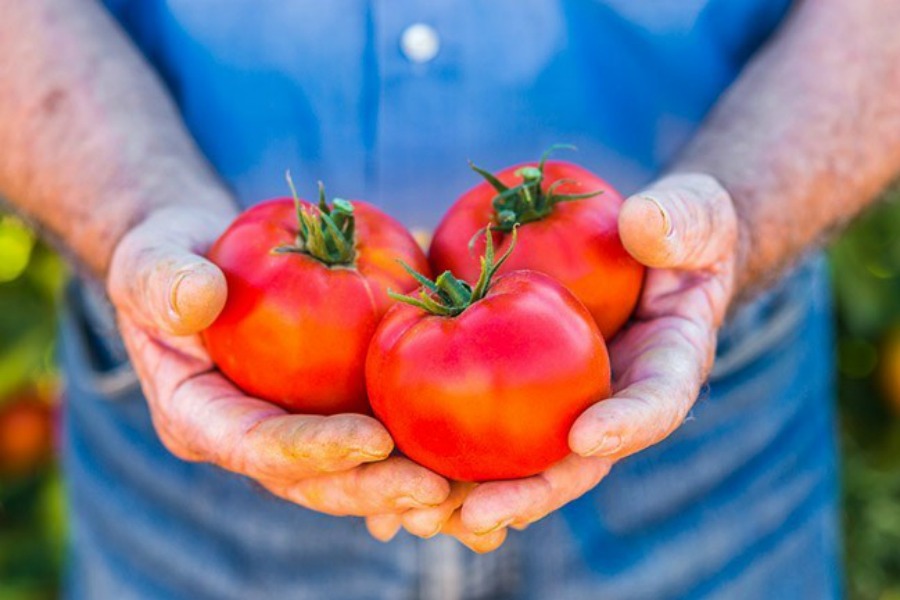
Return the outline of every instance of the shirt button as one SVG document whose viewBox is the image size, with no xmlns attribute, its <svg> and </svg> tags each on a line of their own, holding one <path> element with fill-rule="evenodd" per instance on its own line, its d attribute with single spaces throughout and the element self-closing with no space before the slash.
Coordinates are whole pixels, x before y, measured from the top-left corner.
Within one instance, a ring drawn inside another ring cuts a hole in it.
<svg viewBox="0 0 900 600">
<path fill-rule="evenodd" d="M 415 63 L 426 63 L 432 60 L 438 54 L 440 47 L 440 39 L 435 29 L 428 25 L 421 23 L 417 23 L 408 27 L 403 31 L 400 42 L 402 53 L 411 61 Z"/>
</svg>

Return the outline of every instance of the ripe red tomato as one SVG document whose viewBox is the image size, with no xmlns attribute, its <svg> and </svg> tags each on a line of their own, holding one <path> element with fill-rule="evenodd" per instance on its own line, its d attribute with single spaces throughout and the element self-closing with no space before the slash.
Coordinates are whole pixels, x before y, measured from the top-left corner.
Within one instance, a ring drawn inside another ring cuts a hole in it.
<svg viewBox="0 0 900 600">
<path fill-rule="evenodd" d="M 423 252 L 401 224 L 368 203 L 337 200 L 328 209 L 322 192 L 318 207 L 301 200 L 283 198 L 264 202 L 241 214 L 210 250 L 208 257 L 225 272 L 229 296 L 220 317 L 201 335 L 212 358 L 221 371 L 247 394 L 276 403 L 293 412 L 332 414 L 343 412 L 369 412 L 364 379 L 365 357 L 371 336 L 391 302 L 386 289 L 408 290 L 413 287 L 397 258 L 423 270 L 428 268 Z"/>
<path fill-rule="evenodd" d="M 367 360 L 366 373 L 369 396 L 375 415 L 385 424 L 399 449 L 413 460 L 449 478 L 468 482 L 526 477 L 541 472 L 568 454 L 567 434 L 575 420 L 586 408 L 610 394 L 610 369 L 605 343 L 588 311 L 567 289 L 546 275 L 533 271 L 510 272 L 490 285 L 482 275 L 474 289 L 445 273 L 410 304 L 399 303 L 389 310 L 373 338 Z"/>
<path fill-rule="evenodd" d="M 20 475 L 31 472 L 37 467 L 47 462 L 53 452 L 54 444 L 54 408 L 47 400 L 36 393 L 25 393 L 3 401 L 0 405 L 0 474 Z"/>
<path fill-rule="evenodd" d="M 573 163 L 546 160 L 548 152 L 539 163 L 529 163 L 504 169 L 495 176 L 475 168 L 486 180 L 463 194 L 447 213 L 436 230 L 429 250 L 429 261 L 435 274 L 448 269 L 463 279 L 472 280 L 477 276 L 484 243 L 478 233 L 491 222 L 495 243 L 502 249 L 508 244 L 509 232 L 514 223 L 521 224 L 516 252 L 503 267 L 503 272 L 525 269 L 532 269 L 551 275 L 570 290 L 587 306 L 607 341 L 619 330 L 634 310 L 642 287 L 644 267 L 630 256 L 622 245 L 618 234 L 617 219 L 623 199 L 607 182 Z"/>
</svg>

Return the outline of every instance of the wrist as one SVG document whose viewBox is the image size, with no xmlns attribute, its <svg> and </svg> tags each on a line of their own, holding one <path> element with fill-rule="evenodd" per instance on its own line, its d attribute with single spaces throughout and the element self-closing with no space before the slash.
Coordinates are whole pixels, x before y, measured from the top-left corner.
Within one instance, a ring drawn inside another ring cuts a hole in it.
<svg viewBox="0 0 900 600">
<path fill-rule="evenodd" d="M 140 232 L 144 237 L 153 236 L 162 244 L 173 244 L 199 254 L 205 253 L 209 246 L 230 223 L 240 211 L 233 198 L 219 185 L 194 190 L 182 189 L 165 193 L 166 200 L 137 203 L 140 208 L 136 210 L 112 246 L 107 263 L 111 268 L 124 241 Z M 108 278 L 109 268 L 104 273 L 104 280 Z"/>
</svg>

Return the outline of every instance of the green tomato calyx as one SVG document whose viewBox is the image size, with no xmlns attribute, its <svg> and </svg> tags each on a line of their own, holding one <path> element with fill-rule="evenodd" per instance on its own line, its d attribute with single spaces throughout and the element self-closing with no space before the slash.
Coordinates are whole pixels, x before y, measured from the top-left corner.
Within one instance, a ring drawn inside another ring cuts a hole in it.
<svg viewBox="0 0 900 600">
<path fill-rule="evenodd" d="M 517 235 L 517 225 L 511 228 L 512 234 L 508 248 L 500 257 L 495 259 L 495 250 L 490 226 L 485 228 L 486 245 L 484 254 L 480 259 L 481 269 L 479 278 L 473 287 L 468 283 L 455 277 L 448 269 L 432 281 L 401 260 L 401 263 L 410 275 L 423 286 L 416 295 L 403 295 L 388 291 L 389 296 L 394 299 L 417 307 L 433 315 L 452 317 L 460 314 L 473 304 L 485 297 L 490 288 L 493 277 L 512 252 L 516 243 Z"/>
<path fill-rule="evenodd" d="M 574 183 L 574 180 L 562 179 L 554 181 L 545 191 L 542 186 L 546 161 L 553 152 L 560 149 L 576 150 L 574 146 L 565 144 L 556 144 L 547 149 L 541 157 L 537 166 L 526 166 L 516 170 L 515 175 L 522 179 L 522 183 L 513 187 L 507 186 L 491 173 L 478 167 L 471 162 L 470 167 L 481 176 L 497 191 L 497 195 L 491 200 L 494 211 L 492 228 L 506 232 L 511 231 L 514 226 L 540 220 L 546 217 L 552 212 L 555 205 L 561 202 L 574 201 L 594 197 L 603 193 L 602 190 L 579 194 L 556 194 L 557 187 L 567 183 Z"/>
<path fill-rule="evenodd" d="M 353 205 L 345 199 L 334 198 L 330 207 L 327 201 L 323 183 L 318 181 L 319 201 L 317 206 L 304 206 L 300 201 L 289 171 L 285 175 L 294 200 L 298 223 L 297 233 L 294 245 L 278 247 L 276 252 L 294 252 L 306 254 L 329 266 L 339 266 L 352 265 L 356 257 L 355 230 L 355 218 Z"/>
</svg>

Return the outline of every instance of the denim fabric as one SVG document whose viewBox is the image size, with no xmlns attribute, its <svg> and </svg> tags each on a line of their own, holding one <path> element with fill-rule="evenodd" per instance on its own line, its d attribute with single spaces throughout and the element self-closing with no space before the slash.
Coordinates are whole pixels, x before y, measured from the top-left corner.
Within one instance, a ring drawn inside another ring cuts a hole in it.
<svg viewBox="0 0 900 600">
<path fill-rule="evenodd" d="M 73 557 L 66 595 L 72 599 L 419 598 L 724 598 L 838 598 L 840 587 L 830 314 L 824 265 L 818 258 L 755 304 L 745 308 L 723 331 L 720 361 L 729 371 L 714 376 L 685 424 L 665 442 L 620 463 L 596 489 L 523 532 L 513 532 L 497 553 L 477 557 L 448 539 L 419 540 L 404 534 L 385 546 L 369 538 L 361 519 L 328 517 L 279 501 L 246 479 L 206 465 L 184 463 L 169 455 L 156 439 L 138 384 L 127 363 L 105 371 L 91 362 L 96 353 L 73 296 L 63 335 L 63 359 L 70 378 L 64 454 L 71 499 Z"/>
<path fill-rule="evenodd" d="M 840 595 L 830 315 L 825 267 L 814 257 L 759 300 L 745 308 L 723 329 L 715 373 L 686 423 L 667 441 L 619 464 L 597 489 L 523 532 L 513 532 L 499 552 L 477 557 L 446 538 L 423 541 L 402 534 L 387 546 L 369 539 L 361 519 L 325 517 L 275 499 L 242 477 L 172 458 L 157 441 L 136 380 L 100 304 L 76 288 L 69 297 L 62 347 L 69 388 L 64 456 L 71 494 L 72 543 L 67 595 L 73 599 L 458 598 L 832 598 Z M 280 176 L 288 166 L 307 195 L 318 178 L 336 195 L 373 200 L 412 227 L 432 227 L 455 195 L 476 181 L 463 162 L 470 157 L 490 168 L 533 158 L 552 142 L 575 142 L 581 150 L 571 158 L 596 170 L 628 194 L 661 170 L 786 12 L 786 0 L 571 0 L 416 1 L 106 0 L 111 9 L 167 83 L 199 145 L 244 205 L 285 192 Z M 432 61 L 417 64 L 402 53 L 400 40 L 407 25 L 428 23 L 439 35 L 440 49 Z"/>
</svg>

